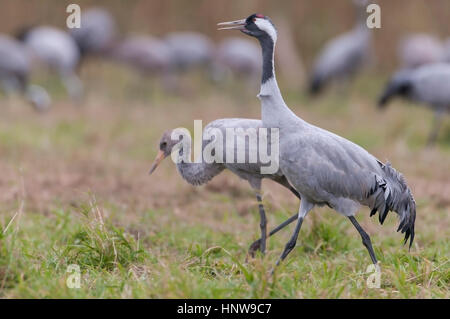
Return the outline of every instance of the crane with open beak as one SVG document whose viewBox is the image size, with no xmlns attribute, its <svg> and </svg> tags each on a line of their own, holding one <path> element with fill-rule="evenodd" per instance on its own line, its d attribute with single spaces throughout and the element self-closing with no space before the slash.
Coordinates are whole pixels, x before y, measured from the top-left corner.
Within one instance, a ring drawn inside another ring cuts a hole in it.
<svg viewBox="0 0 450 319">
<path fill-rule="evenodd" d="M 238 20 L 226 22 L 222 22 L 217 24 L 219 26 L 218 30 L 230 30 L 235 29 L 240 30 L 244 30 L 246 23 L 246 19 L 240 19 L 242 20 Z"/>
</svg>

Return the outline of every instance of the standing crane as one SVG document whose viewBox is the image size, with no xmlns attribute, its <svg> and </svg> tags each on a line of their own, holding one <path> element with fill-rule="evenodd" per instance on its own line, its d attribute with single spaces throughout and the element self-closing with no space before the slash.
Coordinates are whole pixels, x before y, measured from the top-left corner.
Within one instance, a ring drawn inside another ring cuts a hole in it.
<svg viewBox="0 0 450 319">
<path fill-rule="evenodd" d="M 279 128 L 279 163 L 281 172 L 292 186 L 297 190 L 301 197 L 297 223 L 293 234 L 276 264 L 285 259 L 295 246 L 304 217 L 316 206 L 327 205 L 350 220 L 358 231 L 373 263 L 377 265 L 377 261 L 369 236 L 357 222 L 355 215 L 362 205 L 367 206 L 371 209 L 371 216 L 379 212 L 379 223 L 383 224 L 389 211 L 395 211 L 398 215 L 400 222 L 397 230 L 405 233 L 404 242 L 410 241 L 409 248 L 413 244 L 416 207 L 413 196 L 402 175 L 393 168 L 389 162 L 383 163 L 359 146 L 344 138 L 308 123 L 293 113 L 285 103 L 277 83 L 274 66 L 274 50 L 277 37 L 277 32 L 269 17 L 259 14 L 254 14 L 245 19 L 229 22 L 219 23 L 220 29 L 235 29 L 258 39 L 262 49 L 263 59 L 261 89 L 258 96 L 261 102 L 262 126 L 266 128 Z"/>
<path fill-rule="evenodd" d="M 17 36 L 40 62 L 59 75 L 69 95 L 73 100 L 78 101 L 82 98 L 83 92 L 83 85 L 77 74 L 76 70 L 80 60 L 80 51 L 75 41 L 69 33 L 51 26 L 39 26 L 22 30 Z"/>
<path fill-rule="evenodd" d="M 311 94 L 317 94 L 328 84 L 333 81 L 349 81 L 353 75 L 357 72 L 370 60 L 371 54 L 371 39 L 372 41 L 371 30 L 366 26 L 365 9 L 368 0 L 353 0 L 357 11 L 357 19 L 356 24 L 352 30 L 337 37 L 330 40 L 324 47 L 315 63 L 310 81 L 309 88 Z"/>
<path fill-rule="evenodd" d="M 200 163 L 187 163 L 182 160 L 177 162 L 177 167 L 178 171 L 184 180 L 193 185 L 198 186 L 206 183 L 226 169 L 228 169 L 241 178 L 247 181 L 255 192 L 259 206 L 260 220 L 261 238 L 252 243 L 249 249 L 249 253 L 252 257 L 258 249 L 264 254 L 266 245 L 267 229 L 266 217 L 261 195 L 261 184 L 263 179 L 267 178 L 287 188 L 300 199 L 298 192 L 291 186 L 283 175 L 279 172 L 272 174 L 261 174 L 262 162 L 252 163 L 222 163 L 216 162 L 208 163 L 204 161 Z M 219 129 L 224 137 L 227 129 L 253 129 L 257 130 L 262 127 L 262 122 L 259 120 L 236 118 L 214 120 L 204 128 L 202 151 L 209 142 L 211 142 L 211 132 Z M 150 170 L 150 175 L 154 171 L 161 161 L 168 156 L 174 151 L 183 152 L 183 150 L 175 149 L 180 140 L 172 140 L 172 129 L 164 133 L 160 141 L 159 148 L 159 152 Z M 237 153 L 238 138 L 245 143 L 245 136 L 237 135 L 235 144 L 234 141 L 231 146 L 225 142 L 221 145 L 224 152 L 224 159 L 227 146 L 232 148 L 233 154 Z M 284 227 L 297 219 L 297 213 L 270 232 L 269 237 L 277 232 Z M 189 135 L 185 135 L 186 141 L 187 154 L 181 154 L 190 158 L 191 140 Z M 246 158 L 249 157 L 250 146 L 244 143 Z"/>
<path fill-rule="evenodd" d="M 428 145 L 434 144 L 437 138 L 444 114 L 450 112 L 450 64 L 446 63 L 434 63 L 432 64 L 427 64 L 412 70 L 402 70 L 396 73 L 387 84 L 379 100 L 379 107 L 385 107 L 393 97 L 398 96 L 406 98 L 416 102 L 423 103 L 433 109 L 435 114 L 434 119 L 434 123 L 430 134 L 428 138 Z"/>
<path fill-rule="evenodd" d="M 31 58 L 29 53 L 25 47 L 18 41 L 6 35 L 0 35 L 0 85 L 7 94 L 11 92 L 19 92 L 23 94 L 28 101 L 32 103 L 36 110 L 43 111 L 47 109 L 50 105 L 50 98 L 45 89 L 39 86 L 29 84 L 29 79 L 31 71 Z"/>
<path fill-rule="evenodd" d="M 110 49 L 114 42 L 117 36 L 117 28 L 116 23 L 112 15 L 106 10 L 100 7 L 95 7 L 87 10 L 84 10 L 81 16 L 81 27 L 70 29 L 70 33 L 77 43 L 82 57 L 89 54 L 102 55 Z"/>
<path fill-rule="evenodd" d="M 409 69 L 415 68 L 425 64 L 441 62 L 444 60 L 444 48 L 439 38 L 425 33 L 421 33 L 417 34 L 412 34 L 404 37 L 400 42 L 398 50 L 398 57 L 402 66 L 402 68 Z"/>
</svg>

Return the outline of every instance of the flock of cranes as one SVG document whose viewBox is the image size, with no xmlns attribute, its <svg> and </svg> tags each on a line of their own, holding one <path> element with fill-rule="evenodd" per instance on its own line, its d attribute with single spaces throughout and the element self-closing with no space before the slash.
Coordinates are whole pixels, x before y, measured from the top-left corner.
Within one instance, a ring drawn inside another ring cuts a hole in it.
<svg viewBox="0 0 450 319">
<path fill-rule="evenodd" d="M 261 163 L 191 163 L 180 161 L 176 166 L 182 178 L 192 185 L 200 185 L 206 183 L 226 169 L 248 181 L 254 191 L 259 205 L 261 237 L 250 246 L 249 253 L 253 255 L 256 250 L 265 251 L 267 238 L 292 222 L 297 221 L 295 229 L 278 260 L 278 265 L 295 247 L 303 221 L 314 207 L 326 205 L 349 219 L 359 233 L 373 263 L 378 264 L 369 236 L 354 218 L 361 206 L 370 207 L 372 216 L 377 213 L 382 225 L 389 211 L 395 212 L 399 219 L 398 231 L 404 233 L 405 244 L 409 239 L 410 248 L 414 240 L 416 211 L 414 198 L 402 175 L 388 163 L 383 163 L 359 146 L 346 139 L 309 123 L 293 113 L 284 101 L 275 76 L 274 54 L 278 35 L 275 26 L 267 16 L 254 14 L 245 19 L 219 24 L 222 29 L 238 30 L 258 40 L 260 47 L 253 41 L 237 37 L 228 38 L 217 46 L 205 35 L 192 32 L 172 33 L 160 38 L 144 35 L 118 36 L 116 23 L 111 15 L 103 9 L 96 8 L 82 13 L 82 28 L 67 32 L 51 26 L 34 26 L 21 30 L 16 36 L 0 35 L 0 80 L 5 92 L 18 91 L 38 110 L 46 110 L 52 101 L 45 88 L 29 83 L 35 59 L 56 73 L 60 78 L 71 98 L 78 101 L 82 98 L 84 89 L 77 70 L 86 56 L 99 56 L 126 64 L 143 73 L 157 74 L 168 80 L 174 74 L 201 66 L 211 71 L 215 78 L 221 78 L 225 68 L 249 77 L 250 82 L 262 73 L 261 88 L 258 97 L 261 103 L 261 120 L 237 118 L 214 120 L 203 130 L 206 138 L 209 129 L 244 128 L 279 128 L 280 147 L 279 170 L 272 174 L 261 174 Z M 429 105 L 436 114 L 435 124 L 429 138 L 429 143 L 435 142 L 443 115 L 450 110 L 450 63 L 450 45 L 425 35 L 410 36 L 402 42 L 398 52 L 403 66 L 387 84 L 379 99 L 379 106 L 385 106 L 395 95 Z M 347 82 L 372 58 L 372 32 L 365 24 L 365 1 L 354 1 L 358 17 L 352 30 L 328 42 L 314 64 L 309 83 L 309 91 L 316 95 L 332 82 Z M 261 196 L 261 182 L 265 177 L 287 188 L 300 200 L 299 212 L 268 233 L 265 211 Z M 159 152 L 151 169 L 151 174 L 163 159 L 178 150 L 173 148 L 181 141 L 171 139 L 171 130 L 164 133 L 159 144 Z"/>
<path fill-rule="evenodd" d="M 161 37 L 140 34 L 120 35 L 115 19 L 108 11 L 102 8 L 92 8 L 84 11 L 81 17 L 81 28 L 75 28 L 68 31 L 51 26 L 27 26 L 14 35 L 0 35 L 0 86 L 6 93 L 19 92 L 39 111 L 47 110 L 51 104 L 50 94 L 43 87 L 29 83 L 36 65 L 48 68 L 60 78 L 71 99 L 77 102 L 82 100 L 84 89 L 83 84 L 78 75 L 80 66 L 87 57 L 96 56 L 128 66 L 144 75 L 152 74 L 161 78 L 164 87 L 171 90 L 176 87 L 177 74 L 196 68 L 203 68 L 207 70 L 211 78 L 219 83 L 229 74 L 248 79 L 248 83 L 255 83 L 260 72 L 261 58 L 258 47 L 254 42 L 234 36 L 225 39 L 217 45 L 205 35 L 197 32 L 174 32 Z M 445 114 L 449 112 L 450 97 L 448 96 L 449 76 L 444 63 L 450 63 L 450 38 L 445 42 L 434 36 L 420 33 L 406 36 L 399 42 L 398 55 L 400 69 L 389 82 L 386 91 L 382 92 L 380 102 L 384 105 L 388 98 L 394 95 L 399 95 L 428 106 L 435 111 L 435 119 L 428 140 L 429 145 L 436 141 L 440 124 Z M 362 69 L 374 60 L 372 35 L 373 31 L 366 26 L 366 0 L 353 0 L 356 13 L 355 25 L 351 30 L 328 41 L 319 53 L 310 73 L 309 92 L 315 96 L 332 83 L 347 84 Z M 398 85 L 399 78 L 410 85 Z M 439 81 L 440 85 L 433 85 L 434 81 Z M 392 87 L 397 83 L 397 91 Z"/>
<path fill-rule="evenodd" d="M 61 80 L 70 98 L 78 102 L 83 98 L 83 85 L 78 75 L 80 66 L 87 57 L 97 57 L 130 67 L 143 75 L 155 75 L 161 77 L 165 86 L 171 90 L 174 75 L 197 68 L 206 68 L 213 79 L 220 81 L 227 73 L 252 75 L 256 79 L 260 59 L 249 56 L 258 51 L 257 44 L 234 37 L 226 39 L 217 45 L 207 36 L 197 32 L 175 32 L 159 37 L 143 34 L 120 35 L 115 21 L 109 12 L 101 8 L 93 8 L 83 11 L 81 18 L 81 28 L 65 30 L 52 26 L 27 26 L 13 35 L 1 35 L 0 50 L 0 72 L 1 86 L 7 93 L 12 91 L 21 92 L 30 100 L 37 110 L 46 110 L 50 105 L 50 95 L 40 86 L 40 94 L 47 97 L 31 98 L 24 88 L 29 86 L 28 82 L 36 66 L 43 66 L 56 74 Z M 32 86 L 33 90 L 37 91 L 37 86 Z"/>
</svg>

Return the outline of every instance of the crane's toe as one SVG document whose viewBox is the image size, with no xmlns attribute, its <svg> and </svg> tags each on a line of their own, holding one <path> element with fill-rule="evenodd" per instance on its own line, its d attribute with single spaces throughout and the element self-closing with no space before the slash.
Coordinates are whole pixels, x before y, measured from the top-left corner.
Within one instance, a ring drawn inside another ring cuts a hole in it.
<svg viewBox="0 0 450 319">
<path fill-rule="evenodd" d="M 254 258 L 255 256 L 256 251 L 260 250 L 261 246 L 261 239 L 257 239 L 259 240 L 254 241 L 250 246 L 248 250 L 248 255 Z"/>
</svg>

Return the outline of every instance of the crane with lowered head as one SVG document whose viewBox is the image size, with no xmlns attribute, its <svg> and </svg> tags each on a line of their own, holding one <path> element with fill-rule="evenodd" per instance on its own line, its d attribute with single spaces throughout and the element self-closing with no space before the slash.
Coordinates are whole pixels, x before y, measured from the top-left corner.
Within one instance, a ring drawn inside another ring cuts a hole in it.
<svg viewBox="0 0 450 319">
<path fill-rule="evenodd" d="M 262 202 L 261 191 L 261 183 L 264 178 L 269 179 L 287 188 L 296 196 L 300 199 L 298 192 L 291 186 L 283 175 L 278 171 L 273 174 L 261 174 L 262 163 L 259 159 L 254 163 L 245 160 L 243 163 L 225 161 L 221 162 L 215 161 L 211 163 L 206 161 L 191 163 L 184 159 L 190 158 L 191 139 L 189 135 L 184 135 L 179 138 L 172 139 L 172 134 L 174 130 L 168 130 L 162 136 L 159 145 L 159 152 L 151 168 L 150 175 L 163 159 L 171 155 L 172 152 L 178 152 L 174 154 L 180 158 L 177 162 L 177 167 L 178 171 L 185 181 L 192 185 L 202 185 L 206 183 L 226 169 L 227 169 L 248 182 L 254 191 L 259 205 L 261 238 L 252 243 L 249 249 L 249 253 L 252 257 L 258 249 L 264 254 L 265 253 L 267 233 L 267 226 L 265 210 Z M 216 120 L 210 123 L 205 127 L 202 138 L 202 150 L 211 142 L 212 130 L 219 130 L 222 136 L 225 136 L 227 129 L 259 129 L 263 126 L 260 120 L 239 118 L 229 118 Z M 215 151 L 221 149 L 225 158 L 227 149 L 231 148 L 232 154 L 237 157 L 238 145 L 244 145 L 245 150 L 245 158 L 250 158 L 249 153 L 252 149 L 249 143 L 245 142 L 245 135 L 236 134 L 236 141 L 221 141 L 221 147 L 216 146 Z M 268 235 L 270 237 L 284 227 L 297 219 L 297 213 L 271 231 Z M 186 137 L 186 150 L 178 148 L 177 144 Z M 237 139 L 241 139 L 242 144 Z"/>
</svg>

